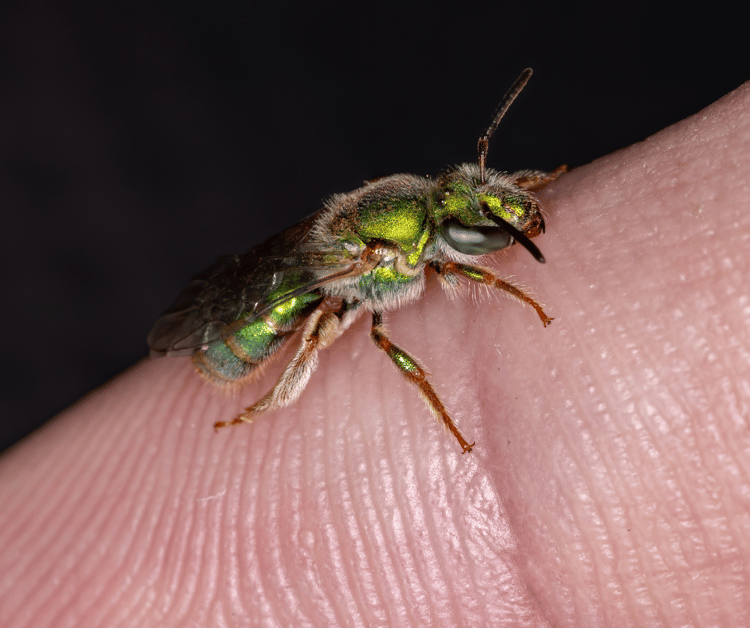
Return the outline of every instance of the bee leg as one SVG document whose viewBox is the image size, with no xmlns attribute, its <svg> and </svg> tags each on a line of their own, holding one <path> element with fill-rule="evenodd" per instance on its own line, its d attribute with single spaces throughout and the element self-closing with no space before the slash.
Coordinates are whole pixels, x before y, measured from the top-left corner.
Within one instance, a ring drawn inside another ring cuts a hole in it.
<svg viewBox="0 0 750 628">
<path fill-rule="evenodd" d="M 522 302 L 532 307 L 537 313 L 545 327 L 554 319 L 546 315 L 541 305 L 536 301 L 525 293 L 519 288 L 510 283 L 495 276 L 491 271 L 481 268 L 455 262 L 433 263 L 433 268 L 444 278 L 450 282 L 452 276 L 459 275 L 481 284 L 502 290 Z"/>
<path fill-rule="evenodd" d="M 515 178 L 514 183 L 523 189 L 533 191 L 538 191 L 560 178 L 564 174 L 569 170 L 567 165 L 561 165 L 553 171 L 548 173 L 543 171 L 527 170 L 519 171 L 512 174 Z"/>
<path fill-rule="evenodd" d="M 308 382 L 318 363 L 318 351 L 330 345 L 340 334 L 350 321 L 346 320 L 343 326 L 341 318 L 346 310 L 343 306 L 335 311 L 320 309 L 313 312 L 306 323 L 299 348 L 296 354 L 288 364 L 273 389 L 232 421 L 215 423 L 216 429 L 230 425 L 237 425 L 243 423 L 251 423 L 256 415 L 262 412 L 292 404 L 298 399 Z"/>
<path fill-rule="evenodd" d="M 462 449 L 462 453 L 470 452 L 475 443 L 469 444 L 454 423 L 443 404 L 429 382 L 425 371 L 414 358 L 390 341 L 386 330 L 382 323 L 382 315 L 378 312 L 373 312 L 373 317 L 371 333 L 371 338 L 379 348 L 385 352 L 408 381 L 416 386 L 430 410 L 439 418 L 458 441 Z"/>
</svg>

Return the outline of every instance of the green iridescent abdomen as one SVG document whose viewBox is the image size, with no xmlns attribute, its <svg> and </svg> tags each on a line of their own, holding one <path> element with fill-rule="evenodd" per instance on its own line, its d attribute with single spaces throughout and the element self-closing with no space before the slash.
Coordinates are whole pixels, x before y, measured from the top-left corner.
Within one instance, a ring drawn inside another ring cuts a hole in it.
<svg viewBox="0 0 750 628">
<path fill-rule="evenodd" d="M 324 297 L 315 291 L 285 300 L 267 313 L 267 314 L 236 330 L 221 341 L 199 351 L 193 355 L 193 361 L 204 376 L 215 383 L 235 383 L 249 376 L 258 366 L 277 352 L 289 337 L 321 302 Z"/>
</svg>

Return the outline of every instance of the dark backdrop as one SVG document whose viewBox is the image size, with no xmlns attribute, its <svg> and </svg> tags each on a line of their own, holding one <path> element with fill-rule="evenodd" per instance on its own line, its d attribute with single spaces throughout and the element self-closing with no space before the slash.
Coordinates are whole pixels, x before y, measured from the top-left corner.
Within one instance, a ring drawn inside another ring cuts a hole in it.
<svg viewBox="0 0 750 628">
<path fill-rule="evenodd" d="M 500 169 L 582 164 L 641 139 L 703 108 L 749 78 L 747 42 L 737 20 L 716 5 L 682 3 L 681 13 L 663 13 L 658 2 L 640 2 L 610 10 L 601 3 L 457 3 L 453 6 L 306 2 L 165 3 L 161 1 L 55 2 L 4 2 L 0 19 L 0 159 L 2 376 L 0 380 L 0 450 L 146 355 L 145 337 L 155 319 L 190 278 L 219 255 L 243 251 L 319 207 L 321 198 L 358 187 L 363 180 L 402 171 L 435 175 L 448 165 L 475 159 L 476 139 L 503 93 L 524 66 L 535 68 L 534 78 L 503 124 L 490 149 L 490 165 Z"/>
</svg>

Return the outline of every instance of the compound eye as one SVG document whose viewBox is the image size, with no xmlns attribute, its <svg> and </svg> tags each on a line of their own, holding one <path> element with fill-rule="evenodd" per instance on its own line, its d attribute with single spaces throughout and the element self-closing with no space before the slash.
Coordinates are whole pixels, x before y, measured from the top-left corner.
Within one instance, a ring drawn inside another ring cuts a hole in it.
<svg viewBox="0 0 750 628">
<path fill-rule="evenodd" d="M 447 243 L 454 249 L 462 254 L 477 256 L 495 252 L 508 247 L 514 243 L 514 238 L 506 230 L 496 227 L 468 227 L 453 219 L 448 219 L 440 225 L 440 233 Z"/>
</svg>

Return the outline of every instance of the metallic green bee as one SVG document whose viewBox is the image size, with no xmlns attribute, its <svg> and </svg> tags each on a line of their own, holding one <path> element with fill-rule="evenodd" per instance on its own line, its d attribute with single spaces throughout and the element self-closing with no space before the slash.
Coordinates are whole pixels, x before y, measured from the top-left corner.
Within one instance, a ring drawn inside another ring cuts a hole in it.
<svg viewBox="0 0 750 628">
<path fill-rule="evenodd" d="M 331 344 L 362 312 L 372 312 L 371 340 L 390 358 L 407 380 L 416 386 L 429 407 L 457 439 L 464 453 L 473 449 L 453 422 L 416 359 L 391 342 L 382 321 L 382 311 L 398 308 L 423 297 L 426 269 L 435 270 L 446 289 L 466 280 L 500 289 L 533 308 L 545 326 L 551 321 L 539 304 L 517 287 L 474 263 L 476 259 L 520 242 L 540 263 L 546 260 L 530 239 L 544 232 L 544 222 L 534 193 L 568 171 L 564 165 L 550 173 L 526 169 L 509 175 L 485 167 L 489 139 L 509 107 L 531 77 L 531 69 L 525 69 L 502 100 L 488 128 L 478 141 L 478 164 L 461 164 L 434 180 L 402 173 L 377 179 L 352 192 L 333 196 L 317 213 L 241 255 L 223 257 L 194 279 L 156 323 L 147 340 L 153 356 L 190 356 L 200 373 L 212 383 L 225 386 L 246 383 L 300 328 L 299 347 L 272 390 L 230 422 L 216 422 L 216 427 L 251 422 L 259 413 L 291 404 L 299 398 L 317 364 L 319 350 Z"/>
</svg>

